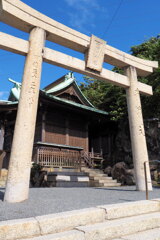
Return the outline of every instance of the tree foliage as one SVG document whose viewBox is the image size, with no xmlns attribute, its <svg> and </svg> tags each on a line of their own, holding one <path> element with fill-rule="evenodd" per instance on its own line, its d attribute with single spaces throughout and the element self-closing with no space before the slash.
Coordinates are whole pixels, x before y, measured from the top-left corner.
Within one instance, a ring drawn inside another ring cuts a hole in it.
<svg viewBox="0 0 160 240">
<path fill-rule="evenodd" d="M 153 87 L 153 96 L 148 97 L 146 96 L 141 96 L 144 119 L 145 118 L 160 118 L 160 66 L 159 68 L 154 70 L 154 73 L 144 78 L 139 78 L 139 81 L 145 82 Z M 157 37 L 153 37 L 151 38 L 147 41 L 137 46 L 132 47 L 131 50 L 132 55 L 145 59 L 146 59 L 154 61 L 158 61 L 160 65 L 160 36 L 158 35 Z"/>
<path fill-rule="evenodd" d="M 84 78 L 84 83 L 81 84 L 81 90 L 94 106 L 98 108 L 106 111 L 109 112 L 109 113 L 111 120 L 118 120 L 122 118 L 126 113 L 126 111 L 125 90 L 121 88 L 98 80 L 92 79 L 86 76 Z"/>
<path fill-rule="evenodd" d="M 127 115 L 126 97 L 125 90 L 119 87 L 94 79 L 85 76 L 84 81 L 80 86 L 82 91 L 95 107 L 109 112 L 111 120 L 115 120 L 116 121 L 125 118 Z M 154 94 L 150 97 L 144 97 L 146 96 L 141 97 L 142 101 L 142 106 L 143 110 L 144 118 L 160 118 L 160 68 L 158 68 L 150 75 L 144 78 L 139 78 L 138 80 L 153 86 L 153 90 Z M 136 46 L 131 47 L 131 54 L 140 58 L 146 59 L 154 61 L 160 61 L 160 36 L 158 35 L 157 37 L 153 37 L 141 44 Z M 122 73 L 122 70 L 118 69 L 117 67 L 112 70 L 117 72 Z"/>
</svg>

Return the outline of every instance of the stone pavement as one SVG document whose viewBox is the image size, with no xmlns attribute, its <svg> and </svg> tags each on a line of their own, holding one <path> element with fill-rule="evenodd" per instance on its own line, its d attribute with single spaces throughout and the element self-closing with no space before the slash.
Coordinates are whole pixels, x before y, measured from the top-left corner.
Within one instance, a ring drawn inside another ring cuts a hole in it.
<svg viewBox="0 0 160 240">
<path fill-rule="evenodd" d="M 39 216 L 48 214 L 68 211 L 98 206 L 99 205 L 118 203 L 124 202 L 128 202 L 140 200 L 145 200 L 145 192 L 141 192 L 135 191 L 135 186 L 130 187 L 126 187 L 106 188 L 31 188 L 29 198 L 28 200 L 20 203 L 8 203 L 2 201 L 4 193 L 4 189 L 0 189 L 0 221 L 12 219 L 26 218 L 31 217 Z M 152 199 L 156 198 L 160 198 L 160 189 L 153 188 L 155 189 L 149 193 L 149 198 Z"/>
</svg>

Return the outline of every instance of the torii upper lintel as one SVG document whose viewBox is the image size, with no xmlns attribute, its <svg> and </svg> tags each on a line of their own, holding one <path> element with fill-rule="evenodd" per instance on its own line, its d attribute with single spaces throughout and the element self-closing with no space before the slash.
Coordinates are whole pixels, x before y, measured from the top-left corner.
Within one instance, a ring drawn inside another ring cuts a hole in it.
<svg viewBox="0 0 160 240">
<path fill-rule="evenodd" d="M 70 48 L 75 50 L 81 52 L 85 53 L 89 46 L 90 42 L 90 37 L 77 31 L 70 28 L 50 18 L 30 7 L 22 2 L 18 0 L 1 0 L 1 11 L 0 18 L 3 22 L 21 30 L 29 33 L 33 27 L 39 27 L 43 29 L 48 33 L 46 38 L 48 40 Z M 153 69 L 158 67 L 158 63 L 155 61 L 150 61 L 138 58 L 130 55 L 108 45 L 105 46 L 105 52 L 104 61 L 118 67 L 134 66 L 137 70 L 137 74 L 140 76 L 146 76 L 152 72 L 153 72 Z"/>
</svg>

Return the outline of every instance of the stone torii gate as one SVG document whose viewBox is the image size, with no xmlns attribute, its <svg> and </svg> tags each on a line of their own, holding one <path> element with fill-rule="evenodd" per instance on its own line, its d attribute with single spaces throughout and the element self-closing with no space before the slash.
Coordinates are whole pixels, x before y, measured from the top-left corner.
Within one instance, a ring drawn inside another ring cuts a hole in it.
<svg viewBox="0 0 160 240">
<path fill-rule="evenodd" d="M 142 76 L 146 76 L 154 71 L 152 70 L 158 67 L 158 62 L 143 60 L 125 53 L 106 44 L 106 42 L 94 36 L 89 37 L 53 20 L 18 0 L 0 0 L 0 19 L 5 23 L 26 32 L 30 33 L 29 42 L 25 40 L 0 32 L 0 48 L 9 51 L 26 56 L 22 85 L 12 146 L 9 169 L 8 177 L 5 195 L 5 200 L 9 202 L 20 202 L 28 198 L 31 161 L 37 109 L 40 82 L 42 65 L 42 61 L 58 66 L 87 75 L 94 78 L 108 82 L 126 89 L 131 140 L 134 166 L 136 175 L 136 182 L 137 190 L 141 191 L 145 190 L 144 162 L 148 161 L 148 156 L 146 144 L 140 98 L 140 94 L 152 95 L 152 87 L 143 83 L 137 81 L 137 75 Z M 83 53 L 84 53 L 85 61 L 76 58 L 54 50 L 45 47 L 45 39 Z M 125 75 L 121 75 L 101 67 L 104 61 L 115 66 L 125 69 Z M 147 172 L 149 183 L 149 189 L 152 190 L 149 168 L 148 166 Z"/>
</svg>

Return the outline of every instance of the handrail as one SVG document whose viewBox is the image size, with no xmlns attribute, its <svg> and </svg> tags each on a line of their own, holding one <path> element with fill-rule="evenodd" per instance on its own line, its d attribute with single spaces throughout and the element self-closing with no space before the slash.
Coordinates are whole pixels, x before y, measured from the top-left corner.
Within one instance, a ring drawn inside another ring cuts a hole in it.
<svg viewBox="0 0 160 240">
<path fill-rule="evenodd" d="M 86 164 L 91 168 L 94 168 L 94 164 L 93 160 L 91 156 L 91 153 L 89 152 L 82 152 L 82 154 L 81 155 Z"/>
<path fill-rule="evenodd" d="M 146 200 L 148 200 L 149 199 L 148 186 L 147 171 L 147 167 L 148 161 L 145 161 L 144 164 L 144 169 L 145 177 L 145 181 L 146 195 Z"/>
<path fill-rule="evenodd" d="M 6 151 L 2 150 L 0 150 L 0 171 L 1 171 L 3 164 L 3 160 L 6 154 Z"/>
<path fill-rule="evenodd" d="M 103 158 L 102 154 L 100 153 L 86 152 L 82 152 L 82 154 L 81 155 L 84 161 L 90 168 L 94 168 L 95 166 L 95 161 L 94 163 L 95 160 Z"/>
<path fill-rule="evenodd" d="M 154 160 L 150 161 L 145 161 L 144 163 L 144 167 L 145 181 L 146 195 L 146 200 L 149 200 L 149 195 L 148 184 L 147 171 L 147 164 L 155 162 L 160 163 L 160 161 L 158 160 Z"/>
<path fill-rule="evenodd" d="M 99 158 L 103 158 L 102 154 L 101 153 L 97 153 L 93 152 L 95 153 L 89 152 L 88 151 L 88 155 L 92 158 L 97 158 L 95 157 Z"/>
</svg>

